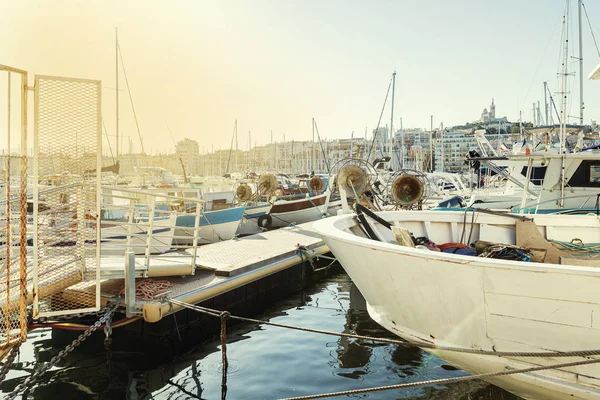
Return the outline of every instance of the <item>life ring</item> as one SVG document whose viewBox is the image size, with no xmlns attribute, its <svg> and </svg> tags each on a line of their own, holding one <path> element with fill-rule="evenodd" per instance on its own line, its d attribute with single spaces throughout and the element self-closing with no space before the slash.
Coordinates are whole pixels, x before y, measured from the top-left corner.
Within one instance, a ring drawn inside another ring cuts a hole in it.
<svg viewBox="0 0 600 400">
<path fill-rule="evenodd" d="M 265 214 L 260 216 L 259 215 L 257 222 L 258 227 L 264 229 L 269 230 L 272 226 L 272 218 L 269 214 Z"/>
</svg>

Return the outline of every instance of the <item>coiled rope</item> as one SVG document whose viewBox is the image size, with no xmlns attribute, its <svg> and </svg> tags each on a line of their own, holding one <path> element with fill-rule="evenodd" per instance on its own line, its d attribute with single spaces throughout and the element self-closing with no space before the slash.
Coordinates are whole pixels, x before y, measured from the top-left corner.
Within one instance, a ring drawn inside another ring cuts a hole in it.
<svg viewBox="0 0 600 400">
<path fill-rule="evenodd" d="M 140 281 L 136 282 L 135 287 L 135 292 L 136 300 L 145 301 L 151 301 L 156 299 L 156 296 L 163 293 L 168 289 L 172 287 L 172 283 L 166 280 L 161 280 L 145 279 Z M 124 296 L 125 292 L 125 288 L 122 288 L 118 294 L 120 296 Z"/>
</svg>

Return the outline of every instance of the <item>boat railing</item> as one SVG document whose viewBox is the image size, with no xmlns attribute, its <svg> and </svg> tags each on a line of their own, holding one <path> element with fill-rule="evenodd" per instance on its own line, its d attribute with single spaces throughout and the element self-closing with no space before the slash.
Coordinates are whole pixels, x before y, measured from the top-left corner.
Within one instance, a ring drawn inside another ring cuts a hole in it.
<svg viewBox="0 0 600 400">
<path fill-rule="evenodd" d="M 584 211 L 591 212 L 595 212 L 596 214 L 600 214 L 600 192 L 587 195 L 564 196 L 564 200 L 581 199 L 586 199 L 576 208 L 561 208 L 549 209 L 554 213 L 575 213 Z M 552 203 L 556 203 L 560 200 L 558 198 L 554 198 L 543 201 L 541 201 L 539 196 L 537 200 L 527 203 L 523 206 L 519 207 L 513 207 L 511 211 L 515 213 L 531 214 L 532 213 L 537 214 L 540 209 L 540 205 L 543 205 Z M 544 210 L 549 208 L 543 207 Z"/>
<path fill-rule="evenodd" d="M 187 191 L 193 191 L 198 194 L 197 189 L 163 189 L 157 190 L 103 186 L 102 191 L 102 208 L 101 231 L 103 226 L 123 228 L 120 242 L 109 244 L 113 248 L 123 248 L 123 254 L 132 251 L 139 255 L 143 252 L 145 270 L 143 275 L 147 277 L 153 266 L 153 256 L 158 252 L 176 256 L 189 254 L 189 275 L 194 273 L 199 239 L 198 232 L 203 210 L 203 200 L 195 197 L 184 197 L 169 193 L 180 193 Z M 177 226 L 177 218 L 181 216 L 194 214 L 194 226 Z M 192 245 L 180 245 L 178 239 L 188 239 L 192 237 Z M 187 233 L 183 237 L 180 233 Z M 190 202 L 194 207 L 189 207 Z"/>
</svg>

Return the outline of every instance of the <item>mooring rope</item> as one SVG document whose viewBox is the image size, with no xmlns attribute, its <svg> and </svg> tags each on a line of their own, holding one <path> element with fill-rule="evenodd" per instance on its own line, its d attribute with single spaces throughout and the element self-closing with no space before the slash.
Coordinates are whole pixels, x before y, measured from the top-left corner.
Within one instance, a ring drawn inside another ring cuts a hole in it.
<svg viewBox="0 0 600 400">
<path fill-rule="evenodd" d="M 492 355 L 502 357 L 588 357 L 594 355 L 600 355 L 600 350 L 588 350 L 564 352 L 500 352 L 448 346 L 442 346 L 426 343 L 417 344 L 394 339 L 380 338 L 299 327 L 232 315 L 226 311 L 220 311 L 200 306 L 189 304 L 175 299 L 167 298 L 167 302 L 221 319 L 221 332 L 220 337 L 221 341 L 223 370 L 222 371 L 222 400 L 225 400 L 227 389 L 227 373 L 228 363 L 226 351 L 226 319 L 231 319 L 308 332 L 389 343 L 410 347 L 415 347 L 483 355 Z M 578 361 L 494 372 L 451 378 L 413 382 L 377 387 L 302 396 L 282 399 L 283 400 L 303 400 L 323 398 L 388 390 L 422 386 L 446 384 L 523 373 L 562 368 L 599 363 L 600 359 L 591 359 L 587 359 Z"/>
<path fill-rule="evenodd" d="M 600 355 L 600 349 L 588 350 L 580 350 L 560 352 L 556 351 L 540 352 L 513 352 L 493 351 L 470 348 L 447 346 L 437 345 L 430 343 L 414 343 L 396 339 L 382 338 L 352 334 L 321 330 L 312 328 L 300 327 L 233 315 L 229 315 L 229 318 L 241 321 L 268 325 L 283 328 L 307 332 L 372 341 L 401 345 L 407 347 L 421 348 L 464 353 L 473 354 L 503 357 L 543 358 L 552 357 L 587 357 Z M 179 306 L 220 318 L 222 311 L 212 309 L 200 306 L 190 304 L 171 298 L 165 300 Z"/>
<path fill-rule="evenodd" d="M 589 364 L 598 363 L 600 359 L 589 359 L 580 361 L 567 363 L 555 364 L 544 366 L 539 366 L 527 368 L 480 374 L 451 378 L 446 378 L 423 381 L 406 383 L 377 387 L 359 389 L 303 396 L 280 399 L 282 400 L 303 400 L 323 398 L 380 391 L 432 385 L 438 385 L 454 383 L 464 381 L 468 381 L 515 374 L 532 372 L 550 369 L 563 368 Z"/>
</svg>

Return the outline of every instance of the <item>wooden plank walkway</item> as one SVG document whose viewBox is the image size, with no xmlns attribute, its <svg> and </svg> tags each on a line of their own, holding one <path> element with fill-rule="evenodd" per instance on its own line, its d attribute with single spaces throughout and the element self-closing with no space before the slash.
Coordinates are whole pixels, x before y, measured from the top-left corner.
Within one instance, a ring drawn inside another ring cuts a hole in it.
<svg viewBox="0 0 600 400">
<path fill-rule="evenodd" d="M 193 256 L 190 251 L 181 251 L 152 257 L 151 268 L 162 268 L 168 273 L 161 275 L 149 274 L 153 279 L 169 281 L 172 285 L 168 292 L 169 297 L 185 302 L 195 304 L 243 286 L 298 264 L 310 257 L 298 251 L 299 245 L 318 256 L 330 251 L 324 242 L 312 227 L 312 222 L 295 226 L 283 228 L 258 234 L 202 246 L 197 249 L 196 266 L 194 275 L 174 274 L 169 272 L 177 270 L 183 265 L 190 265 Z M 103 277 L 101 283 L 102 302 L 110 301 L 124 286 L 124 257 L 111 257 L 102 257 Z M 159 297 L 152 301 L 136 301 L 136 309 L 142 312 L 147 321 L 154 322 L 169 314 L 178 311 L 180 307 L 171 305 Z M 135 278 L 143 277 L 145 256 L 136 256 Z M 62 293 L 66 296 L 90 289 L 89 285 L 80 284 L 67 289 Z"/>
<path fill-rule="evenodd" d="M 199 248 L 196 263 L 199 268 L 211 270 L 218 276 L 232 277 L 294 255 L 298 255 L 298 245 L 303 246 L 310 250 L 323 245 L 321 237 L 312 229 L 312 223 L 306 223 L 296 226 L 288 227 L 253 235 L 238 239 L 216 243 Z"/>
</svg>

